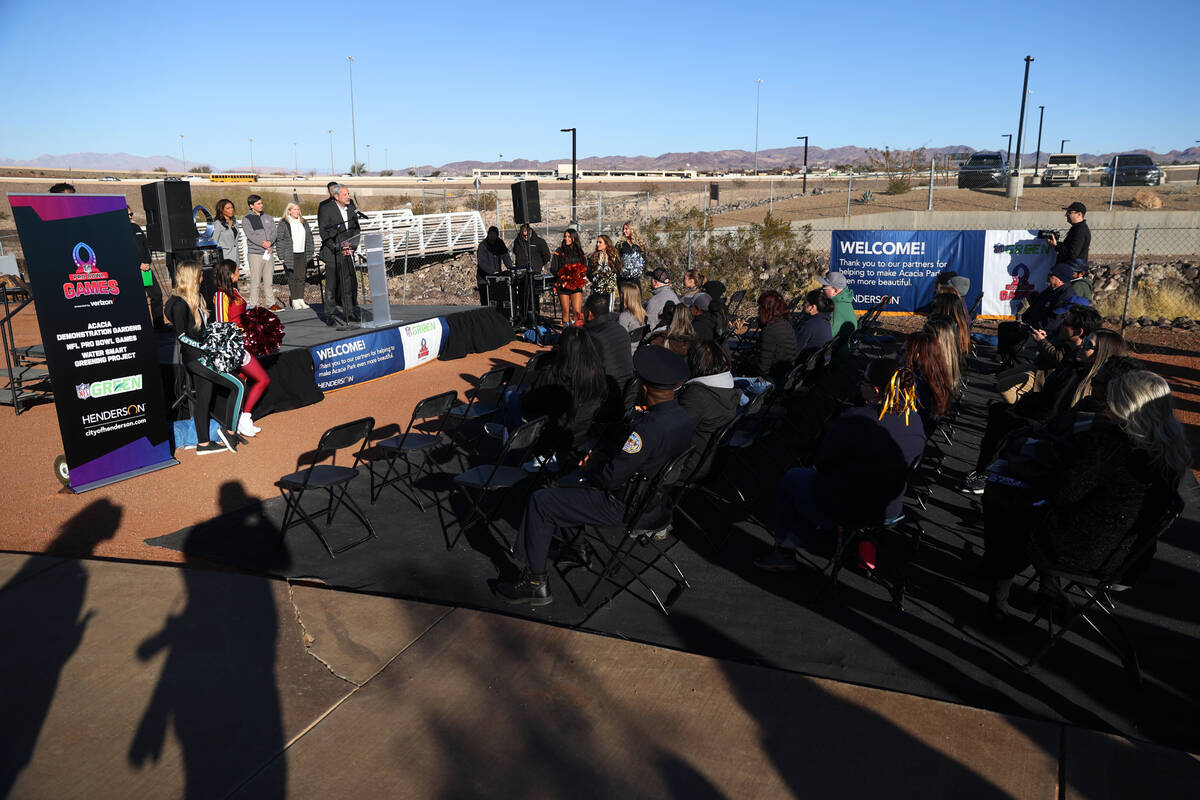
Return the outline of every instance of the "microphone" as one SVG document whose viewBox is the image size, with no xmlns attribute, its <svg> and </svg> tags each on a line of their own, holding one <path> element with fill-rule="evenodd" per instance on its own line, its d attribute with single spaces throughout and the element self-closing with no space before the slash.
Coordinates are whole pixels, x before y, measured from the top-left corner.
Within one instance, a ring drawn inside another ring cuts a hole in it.
<svg viewBox="0 0 1200 800">
<path fill-rule="evenodd" d="M 357 219 L 370 219 L 369 215 L 361 211 L 356 208 L 355 211 Z"/>
</svg>

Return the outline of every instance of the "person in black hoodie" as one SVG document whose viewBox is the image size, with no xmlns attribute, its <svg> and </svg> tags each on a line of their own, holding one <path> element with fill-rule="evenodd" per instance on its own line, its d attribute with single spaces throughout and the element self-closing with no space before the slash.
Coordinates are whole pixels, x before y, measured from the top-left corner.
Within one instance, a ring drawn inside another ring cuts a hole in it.
<svg viewBox="0 0 1200 800">
<path fill-rule="evenodd" d="M 1064 312 L 1074 294 L 1070 284 L 1074 272 L 1069 264 L 1056 264 L 1050 271 L 1047 287 L 1032 299 L 1028 308 L 1022 315 L 1019 322 L 1001 322 L 997 328 L 998 349 L 1004 368 L 1010 368 L 1035 330 L 1042 330 L 1052 340 L 1056 334 Z"/>
<path fill-rule="evenodd" d="M 629 409 L 636 398 L 637 385 L 633 379 L 635 374 L 628 334 L 617 321 L 617 316 L 609 312 L 609 295 L 596 293 L 589 296 L 584 306 L 584 327 L 594 338 L 602 359 L 605 373 L 610 381 L 608 402 L 605 403 L 605 410 L 611 414 L 618 414 Z"/>
<path fill-rule="evenodd" d="M 489 301 L 487 283 L 486 278 L 514 268 L 508 248 L 501 239 L 498 228 L 493 226 L 488 229 L 486 238 L 480 243 L 477 249 L 477 286 L 479 293 L 481 305 L 488 305 Z"/>
<path fill-rule="evenodd" d="M 694 473 L 698 469 L 709 465 L 700 464 L 714 435 L 734 419 L 739 406 L 741 390 L 735 386 L 728 357 L 723 348 L 714 341 L 700 341 L 688 350 L 687 361 L 691 377 L 677 393 L 677 401 L 693 421 L 692 453 L 684 467 L 683 475 L 696 479 L 703 476 Z"/>
<path fill-rule="evenodd" d="M 796 347 L 798 356 L 802 358 L 826 344 L 832 337 L 831 317 L 833 310 L 833 301 L 827 297 L 821 289 L 815 289 L 807 293 L 802 307 L 805 315 L 796 329 Z"/>
<path fill-rule="evenodd" d="M 531 269 L 536 273 L 541 273 L 552 258 L 547 242 L 528 224 L 522 224 L 512 244 L 511 249 L 515 263 L 517 269 Z"/>
<path fill-rule="evenodd" d="M 713 299 L 709 294 L 702 292 L 685 299 L 684 304 L 690 306 L 695 340 L 702 340 L 715 341 L 723 329 L 720 316 L 711 309 Z"/>
</svg>

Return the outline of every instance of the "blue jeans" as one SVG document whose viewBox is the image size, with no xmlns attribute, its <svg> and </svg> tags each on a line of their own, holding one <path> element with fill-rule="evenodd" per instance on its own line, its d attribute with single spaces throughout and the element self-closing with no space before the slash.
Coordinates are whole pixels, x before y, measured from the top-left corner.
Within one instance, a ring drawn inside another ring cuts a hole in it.
<svg viewBox="0 0 1200 800">
<path fill-rule="evenodd" d="M 807 544 L 813 531 L 832 528 L 832 521 L 818 506 L 815 492 L 816 470 L 811 468 L 794 468 L 785 473 L 777 492 L 775 534 L 776 546 L 795 550 Z"/>
<path fill-rule="evenodd" d="M 742 394 L 739 400 L 739 405 L 743 406 L 749 403 L 750 399 L 766 390 L 772 386 L 771 382 L 763 378 L 747 378 L 741 377 L 734 380 L 735 386 L 741 390 Z"/>
</svg>

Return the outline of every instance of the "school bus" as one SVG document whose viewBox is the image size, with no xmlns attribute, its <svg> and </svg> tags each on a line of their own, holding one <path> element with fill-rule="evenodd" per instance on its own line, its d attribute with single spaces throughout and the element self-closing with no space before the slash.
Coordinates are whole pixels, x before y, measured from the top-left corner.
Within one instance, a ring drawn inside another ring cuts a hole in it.
<svg viewBox="0 0 1200 800">
<path fill-rule="evenodd" d="M 257 174 L 253 173 L 211 173 L 209 177 L 210 182 L 248 182 L 252 183 L 257 182 L 258 178 Z"/>
</svg>

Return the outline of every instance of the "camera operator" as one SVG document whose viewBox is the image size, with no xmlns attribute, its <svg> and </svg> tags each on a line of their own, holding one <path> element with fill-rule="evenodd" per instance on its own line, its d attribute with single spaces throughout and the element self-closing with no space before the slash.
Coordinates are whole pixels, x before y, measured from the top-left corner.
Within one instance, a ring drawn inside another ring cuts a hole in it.
<svg viewBox="0 0 1200 800">
<path fill-rule="evenodd" d="M 1063 240 L 1059 243 L 1056 232 L 1044 232 L 1044 237 L 1057 252 L 1056 263 L 1071 263 L 1082 262 L 1086 264 L 1089 254 L 1091 237 L 1090 230 L 1084 218 L 1086 214 L 1086 206 L 1079 202 L 1074 202 L 1065 208 L 1067 220 L 1070 224 L 1070 228 Z"/>
</svg>

